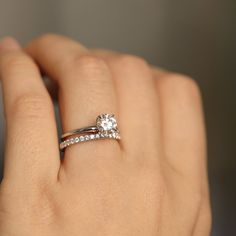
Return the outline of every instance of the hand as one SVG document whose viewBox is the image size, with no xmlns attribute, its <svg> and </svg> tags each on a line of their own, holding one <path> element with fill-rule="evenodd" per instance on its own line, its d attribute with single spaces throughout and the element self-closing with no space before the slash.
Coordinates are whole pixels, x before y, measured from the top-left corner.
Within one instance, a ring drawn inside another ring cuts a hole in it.
<svg viewBox="0 0 236 236">
<path fill-rule="evenodd" d="M 211 219 L 207 183 L 205 135 L 200 95 L 195 82 L 185 76 L 153 68 L 140 58 L 102 50 L 90 50 L 76 42 L 64 37 L 53 35 L 45 35 L 31 42 L 25 51 L 12 39 L 7 39 L 0 45 L 0 71 L 3 91 L 7 131 L 4 174 L 0 189 L 0 236 L 7 236 L 119 236 L 155 236 L 159 235 L 168 236 L 202 236 L 209 235 Z M 64 158 L 60 160 L 57 130 L 52 101 L 41 79 L 39 68 L 59 85 L 59 104 L 63 132 L 93 124 L 98 114 L 105 113 L 112 113 L 116 115 L 122 139 L 120 142 L 106 139 L 72 145 L 65 150 Z"/>
</svg>

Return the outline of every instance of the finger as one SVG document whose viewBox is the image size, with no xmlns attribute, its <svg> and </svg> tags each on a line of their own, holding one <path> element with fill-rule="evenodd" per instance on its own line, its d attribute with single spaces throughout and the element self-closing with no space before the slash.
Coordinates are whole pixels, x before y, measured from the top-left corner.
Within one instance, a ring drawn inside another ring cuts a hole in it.
<svg viewBox="0 0 236 236">
<path fill-rule="evenodd" d="M 64 132 L 86 126 L 94 125 L 96 117 L 102 113 L 111 113 L 117 116 L 116 101 L 116 96 L 112 77 L 109 69 L 105 62 L 97 57 L 90 55 L 88 51 L 84 47 L 73 41 L 63 37 L 49 35 L 51 36 L 45 36 L 35 41 L 28 46 L 27 50 L 32 57 L 36 60 L 46 73 L 58 82 L 59 88 L 59 96 L 62 124 Z M 85 157 L 104 154 L 110 157 L 112 153 L 116 153 L 121 150 L 116 140 L 100 140 L 93 143 L 89 142 L 72 146 L 66 149 L 65 160 L 65 168 L 69 169 L 71 173 L 78 172 L 78 166 L 80 161 Z"/>
<path fill-rule="evenodd" d="M 160 140 L 159 100 L 155 88 L 154 80 L 149 65 L 142 59 L 135 56 L 123 55 L 116 52 L 105 50 L 91 50 L 94 54 L 105 59 L 109 65 L 112 71 L 119 99 L 119 112 L 122 114 L 121 119 L 121 129 L 123 135 L 122 142 L 125 148 L 130 155 L 128 156 L 134 156 L 137 160 L 137 150 L 142 149 L 146 152 L 147 156 L 142 152 L 141 157 L 154 157 L 156 160 L 161 151 Z"/>
<path fill-rule="evenodd" d="M 6 150 L 4 172 L 4 178 L 16 179 L 16 180 L 33 181 L 36 179 L 44 179 L 51 180 L 56 178 L 59 167 L 59 155 L 57 141 L 57 134 L 52 103 L 42 81 L 37 67 L 32 60 L 20 48 L 17 42 L 10 38 L 8 38 L 0 44 L 0 74 L 2 83 L 7 130 Z"/>
<path fill-rule="evenodd" d="M 156 77 L 156 87 L 160 97 L 161 116 L 162 128 L 162 136 L 164 152 L 165 154 L 162 162 L 166 164 L 163 172 L 167 182 L 168 190 L 178 204 L 176 207 L 179 209 L 178 214 L 183 216 L 182 219 L 186 221 L 194 219 L 199 212 L 199 208 L 201 204 L 203 185 L 206 180 L 202 178 L 206 167 L 205 164 L 206 160 L 205 133 L 204 127 L 202 107 L 199 90 L 194 81 L 184 76 L 175 74 L 165 73 L 161 73 L 154 69 L 153 72 Z M 180 221 L 176 222 L 178 225 L 181 221 L 181 218 Z"/>
<path fill-rule="evenodd" d="M 196 235 L 209 235 L 211 216 L 210 212 L 209 195 L 205 151 L 205 138 L 201 104 L 198 90 L 195 85 L 191 80 L 177 76 L 177 82 L 186 82 L 186 86 L 177 85 L 175 76 L 170 76 L 170 73 L 160 68 L 152 67 L 154 76 L 156 80 L 157 89 L 160 99 L 160 110 L 163 136 L 165 137 L 164 146 L 165 144 L 165 150 L 168 149 L 167 155 L 164 155 L 163 161 L 166 160 L 170 167 L 172 174 L 168 172 L 167 176 L 171 176 L 171 180 L 181 184 L 176 188 L 181 191 L 184 195 L 187 192 L 182 191 L 184 185 L 178 179 L 179 176 L 190 184 L 189 189 L 193 188 L 194 194 L 194 198 L 203 199 L 197 202 L 198 204 L 192 198 L 191 200 L 196 207 L 197 212 L 199 202 L 201 205 L 197 222 L 195 229 Z M 119 56 L 119 53 L 105 50 L 98 50 L 96 49 L 91 51 L 97 55 L 101 55 L 109 59 Z M 192 139 L 197 140 L 196 147 L 188 146 L 188 139 Z M 185 128 L 185 120 L 178 120 L 181 113 L 185 119 L 190 119 Z M 196 129 L 200 128 L 199 133 L 193 131 L 191 126 L 195 126 L 195 120 L 197 125 Z M 179 153 L 181 149 L 188 151 L 188 153 Z M 169 81 L 170 85 L 168 85 L 168 76 L 175 81 Z M 179 96 L 175 96 L 172 91 L 173 90 L 179 94 Z M 195 152 L 195 148 L 201 151 L 199 152 Z M 186 109 L 181 109 L 183 104 Z M 189 105 L 190 103 L 189 111 L 186 111 Z M 170 91 L 170 86 L 172 84 L 172 90 Z M 164 92 L 166 96 L 161 96 Z M 166 99 L 170 102 L 165 103 Z M 170 142 L 175 148 L 171 147 Z M 173 130 L 173 122 L 175 127 Z M 176 138 L 179 142 L 175 142 Z M 161 93 L 158 92 L 162 89 Z M 169 96 L 167 93 L 169 90 Z"/>
<path fill-rule="evenodd" d="M 207 182 L 206 178 L 203 178 L 206 168 L 205 164 L 206 160 L 205 133 L 201 100 L 199 90 L 195 82 L 187 77 L 180 75 L 154 69 L 153 72 L 156 79 L 156 86 L 160 99 L 160 103 L 162 130 L 162 136 L 164 153 L 162 162 L 163 164 L 163 173 L 165 177 L 167 189 L 171 197 L 170 201 L 178 203 L 174 206 L 176 209 L 176 217 L 180 216 L 173 226 L 180 224 L 184 221 L 192 225 L 196 222 L 196 217 L 199 213 L 199 210 L 202 203 L 202 197 L 203 187 Z M 167 214 L 167 218 L 172 216 Z"/>
<path fill-rule="evenodd" d="M 190 177 L 191 176 L 199 177 L 202 173 L 202 163 L 205 162 L 206 155 L 205 140 L 206 142 L 202 109 L 199 91 L 194 81 L 180 75 L 167 73 L 161 77 L 158 71 L 153 70 L 156 77 L 156 87 L 160 96 L 161 111 L 163 131 L 162 133 L 164 145 L 164 149 L 166 153 L 165 159 L 172 168 L 178 172 L 185 174 Z"/>
<path fill-rule="evenodd" d="M 96 55 L 108 60 L 111 60 L 120 56 L 122 56 L 123 55 L 119 52 L 105 49 L 100 49 L 94 48 L 96 49 L 90 49 L 91 52 Z M 160 76 L 166 75 L 167 71 L 164 69 L 163 68 L 151 65 L 148 66 L 153 70 L 155 70 L 156 75 L 155 73 L 154 79 L 157 75 L 158 74 Z"/>
</svg>

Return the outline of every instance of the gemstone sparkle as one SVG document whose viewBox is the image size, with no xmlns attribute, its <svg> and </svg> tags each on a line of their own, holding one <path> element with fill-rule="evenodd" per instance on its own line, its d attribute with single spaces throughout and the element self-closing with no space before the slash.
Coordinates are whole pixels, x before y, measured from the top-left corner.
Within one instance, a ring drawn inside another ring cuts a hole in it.
<svg viewBox="0 0 236 236">
<path fill-rule="evenodd" d="M 102 133 L 107 134 L 113 133 L 117 131 L 117 122 L 114 116 L 115 115 L 107 114 L 101 114 L 103 115 L 98 116 L 97 121 L 97 126 L 98 130 Z"/>
</svg>

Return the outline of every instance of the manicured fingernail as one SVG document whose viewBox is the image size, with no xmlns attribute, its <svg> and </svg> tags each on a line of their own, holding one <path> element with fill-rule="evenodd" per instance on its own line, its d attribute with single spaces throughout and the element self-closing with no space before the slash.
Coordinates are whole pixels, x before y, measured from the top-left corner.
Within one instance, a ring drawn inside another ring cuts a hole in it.
<svg viewBox="0 0 236 236">
<path fill-rule="evenodd" d="M 14 38 L 10 37 L 7 37 L 3 39 L 0 43 L 0 51 L 9 50 L 15 50 L 20 49 L 20 45 Z"/>
</svg>

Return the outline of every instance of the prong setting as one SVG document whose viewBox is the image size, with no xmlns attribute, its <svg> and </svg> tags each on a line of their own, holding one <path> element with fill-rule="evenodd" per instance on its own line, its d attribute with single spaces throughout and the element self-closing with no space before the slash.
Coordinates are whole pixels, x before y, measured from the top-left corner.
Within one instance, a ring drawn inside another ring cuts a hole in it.
<svg viewBox="0 0 236 236">
<path fill-rule="evenodd" d="M 100 133 L 107 134 L 111 134 L 118 131 L 117 124 L 117 122 L 113 114 L 102 114 L 98 116 L 96 122 L 97 127 Z"/>
</svg>

